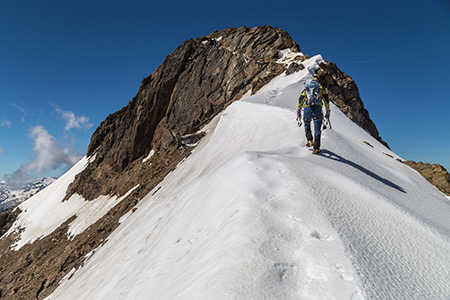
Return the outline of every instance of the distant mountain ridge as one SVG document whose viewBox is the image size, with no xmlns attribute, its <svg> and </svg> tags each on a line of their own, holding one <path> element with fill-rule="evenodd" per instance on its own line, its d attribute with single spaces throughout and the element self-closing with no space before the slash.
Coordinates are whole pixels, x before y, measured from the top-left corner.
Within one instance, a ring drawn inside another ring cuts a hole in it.
<svg viewBox="0 0 450 300">
<path fill-rule="evenodd" d="M 36 194 L 52 183 L 56 180 L 56 178 L 48 177 L 44 177 L 44 178 L 36 180 L 31 181 L 21 188 L 11 188 L 4 182 L 0 183 L 0 211 L 9 208 L 14 207 L 20 204 L 25 201 L 32 196 Z"/>
</svg>

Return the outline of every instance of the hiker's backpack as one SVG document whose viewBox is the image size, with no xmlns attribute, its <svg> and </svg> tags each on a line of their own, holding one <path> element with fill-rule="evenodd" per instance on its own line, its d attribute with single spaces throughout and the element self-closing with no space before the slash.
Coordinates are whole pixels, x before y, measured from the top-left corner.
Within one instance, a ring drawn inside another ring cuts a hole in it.
<svg viewBox="0 0 450 300">
<path fill-rule="evenodd" d="M 317 80 L 313 78 L 311 79 L 310 79 L 306 82 L 305 87 L 307 97 L 306 101 L 307 105 L 317 105 L 321 103 L 321 100 L 319 90 L 319 84 Z"/>
</svg>

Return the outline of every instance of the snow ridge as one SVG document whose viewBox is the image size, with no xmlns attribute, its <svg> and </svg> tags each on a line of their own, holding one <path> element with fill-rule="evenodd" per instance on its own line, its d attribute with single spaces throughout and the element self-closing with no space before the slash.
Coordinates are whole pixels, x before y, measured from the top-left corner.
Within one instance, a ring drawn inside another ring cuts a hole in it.
<svg viewBox="0 0 450 300">
<path fill-rule="evenodd" d="M 213 121 L 193 153 L 170 174 L 128 214 L 121 218 L 119 227 L 109 236 L 109 242 L 88 257 L 84 266 L 62 281 L 59 287 L 48 299 L 146 299 L 151 295 L 156 299 L 446 299 L 450 294 L 450 201 L 413 170 L 397 161 L 399 157 L 345 117 L 336 107 L 332 107 L 333 129 L 323 131 L 323 155 L 315 156 L 301 145 L 305 143 L 303 131 L 295 122 L 296 99 L 310 73 L 307 68 L 315 68 L 322 57 L 318 56 L 304 62 L 306 69 L 289 76 L 280 75 L 257 93 L 232 104 Z"/>
<path fill-rule="evenodd" d="M 150 296 L 156 299 L 321 299 L 438 299 L 447 300 L 450 292 L 450 200 L 416 172 L 398 161 L 402 159 L 352 122 L 332 104 L 332 128 L 323 132 L 323 154 L 317 156 L 301 146 L 305 143 L 304 130 L 296 125 L 295 116 L 298 95 L 310 73 L 323 59 L 319 55 L 303 62 L 305 69 L 288 76 L 283 73 L 253 95 L 248 95 L 231 105 L 202 130 L 207 133 L 191 154 L 132 210 L 120 219 L 120 225 L 99 248 L 85 256 L 85 264 L 62 279 L 60 286 L 46 299 L 146 299 Z M 19 232 L 14 250 L 49 234 L 72 216 L 76 216 L 70 225 L 67 235 L 69 239 L 81 233 L 137 187 L 121 198 L 104 196 L 87 202 L 78 194 L 63 202 L 67 188 L 95 157 L 84 157 L 68 172 L 48 187 L 19 206 L 22 212 L 8 233 Z M 282 52 L 288 59 L 293 57 L 292 53 Z M 150 152 L 143 164 L 155 153 Z"/>
</svg>

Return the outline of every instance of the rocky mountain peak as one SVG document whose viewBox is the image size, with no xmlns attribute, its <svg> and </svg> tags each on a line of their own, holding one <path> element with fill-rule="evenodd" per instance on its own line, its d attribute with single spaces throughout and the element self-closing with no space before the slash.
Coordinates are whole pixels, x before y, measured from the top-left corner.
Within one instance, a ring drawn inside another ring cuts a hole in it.
<svg viewBox="0 0 450 300">
<path fill-rule="evenodd" d="M 293 72 L 302 69 L 302 64 L 293 63 L 290 67 L 276 62 L 280 57 L 280 50 L 288 49 L 294 53 L 299 53 L 298 62 L 310 58 L 301 54 L 299 45 L 283 30 L 266 25 L 261 27 L 250 28 L 246 27 L 224 29 L 199 38 L 187 40 L 164 59 L 163 63 L 149 76 L 143 80 L 137 94 L 129 104 L 119 111 L 107 117 L 93 134 L 87 153 L 88 157 L 95 155 L 95 160 L 79 175 L 69 189 L 66 198 L 75 193 L 81 194 L 87 199 L 93 199 L 103 194 L 115 194 L 122 195 L 142 181 L 143 176 L 149 172 L 140 163 L 152 150 L 157 154 L 152 157 L 153 164 L 164 165 L 169 162 L 173 163 L 189 154 L 189 149 L 179 148 L 186 143 L 186 137 L 198 139 L 195 135 L 198 129 L 228 105 L 250 91 L 254 93 L 271 80 L 285 71 Z M 331 63 L 325 63 L 319 73 L 323 84 L 329 92 L 332 100 L 351 119 L 381 141 L 375 125 L 370 119 L 353 80 Z"/>
<path fill-rule="evenodd" d="M 71 186 L 68 195 L 78 193 L 89 199 L 93 199 L 102 193 L 123 194 L 137 183 L 139 170 L 135 163 L 148 155 L 152 149 L 157 153 L 152 160 L 160 164 L 164 164 L 173 159 L 173 154 L 180 156 L 180 147 L 184 142 L 183 137 L 196 132 L 199 128 L 225 107 L 249 91 L 255 92 L 271 79 L 285 71 L 285 66 L 277 63 L 279 50 L 290 49 L 295 52 L 300 52 L 300 47 L 284 30 L 268 26 L 254 28 L 242 27 L 216 31 L 204 37 L 187 40 L 165 59 L 152 75 L 144 79 L 136 96 L 127 106 L 106 118 L 93 134 L 87 153 L 88 156 L 96 155 L 96 159 L 75 181 Z M 126 180 L 123 176 L 124 172 L 135 174 Z M 118 179 L 119 173 L 122 179 Z"/>
</svg>

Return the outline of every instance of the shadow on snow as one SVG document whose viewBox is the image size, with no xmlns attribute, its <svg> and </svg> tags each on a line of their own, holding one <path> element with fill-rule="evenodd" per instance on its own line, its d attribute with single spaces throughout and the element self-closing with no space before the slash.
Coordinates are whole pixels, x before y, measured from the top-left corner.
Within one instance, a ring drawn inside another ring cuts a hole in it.
<svg viewBox="0 0 450 300">
<path fill-rule="evenodd" d="M 331 159 L 338 162 L 346 164 L 353 167 L 358 170 L 375 179 L 386 185 L 399 191 L 403 193 L 407 193 L 406 192 L 403 188 L 392 182 L 384 178 L 383 178 L 369 170 L 360 165 L 359 165 L 336 154 L 331 151 L 327 150 L 322 150 L 322 155 L 327 158 Z"/>
</svg>

